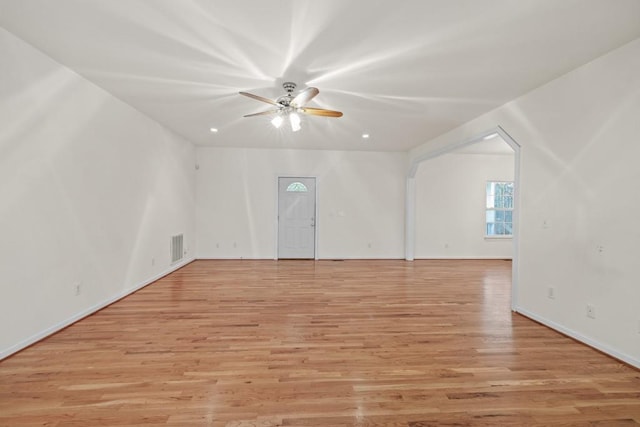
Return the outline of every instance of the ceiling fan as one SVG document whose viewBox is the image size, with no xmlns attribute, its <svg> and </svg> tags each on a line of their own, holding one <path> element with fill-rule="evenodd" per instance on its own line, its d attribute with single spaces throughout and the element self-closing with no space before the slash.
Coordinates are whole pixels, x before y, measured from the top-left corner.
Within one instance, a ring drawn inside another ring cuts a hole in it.
<svg viewBox="0 0 640 427">
<path fill-rule="evenodd" d="M 305 105 L 315 97 L 320 91 L 314 87 L 309 87 L 301 91 L 294 96 L 293 92 L 297 86 L 294 82 L 286 82 L 282 84 L 286 94 L 274 100 L 266 98 L 246 92 L 238 92 L 242 95 L 276 106 L 278 108 L 243 116 L 248 117 L 263 115 L 275 115 L 271 122 L 277 129 L 281 126 L 285 117 L 288 117 L 293 131 L 295 132 L 301 129 L 299 113 L 311 115 L 330 117 L 340 117 L 344 114 L 338 111 L 316 108 L 306 107 Z"/>
</svg>

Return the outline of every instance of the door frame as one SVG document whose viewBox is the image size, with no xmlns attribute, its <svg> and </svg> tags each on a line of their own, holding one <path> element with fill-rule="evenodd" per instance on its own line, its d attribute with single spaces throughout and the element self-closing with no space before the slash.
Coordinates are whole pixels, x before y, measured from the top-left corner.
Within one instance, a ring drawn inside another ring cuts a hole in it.
<svg viewBox="0 0 640 427">
<path fill-rule="evenodd" d="M 275 196 L 274 219 L 274 252 L 273 259 L 278 261 L 279 239 L 279 179 L 282 178 L 290 178 L 288 179 L 302 178 L 314 179 L 315 183 L 315 201 L 314 199 L 315 206 L 314 215 L 315 219 L 314 236 L 314 260 L 319 260 L 318 251 L 318 242 L 320 222 L 318 217 L 319 209 L 319 198 L 318 196 L 319 180 L 316 175 L 300 174 L 276 174 L 274 181 Z"/>
</svg>

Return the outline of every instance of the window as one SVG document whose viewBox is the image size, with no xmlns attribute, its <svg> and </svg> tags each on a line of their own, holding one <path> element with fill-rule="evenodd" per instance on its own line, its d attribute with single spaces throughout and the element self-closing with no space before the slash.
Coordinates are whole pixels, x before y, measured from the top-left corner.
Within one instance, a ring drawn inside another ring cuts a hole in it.
<svg viewBox="0 0 640 427">
<path fill-rule="evenodd" d="M 289 184 L 286 190 L 288 192 L 307 192 L 308 190 L 306 186 L 303 183 L 299 182 L 294 182 L 290 184 Z"/>
<path fill-rule="evenodd" d="M 486 185 L 486 224 L 485 235 L 488 237 L 512 237 L 513 231 L 513 209 L 514 187 L 513 182 L 507 182 L 489 181 Z"/>
</svg>

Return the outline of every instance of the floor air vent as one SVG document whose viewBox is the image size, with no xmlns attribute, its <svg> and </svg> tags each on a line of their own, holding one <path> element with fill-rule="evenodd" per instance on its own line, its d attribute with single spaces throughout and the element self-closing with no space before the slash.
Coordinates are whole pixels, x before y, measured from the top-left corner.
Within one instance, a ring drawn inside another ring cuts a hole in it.
<svg viewBox="0 0 640 427">
<path fill-rule="evenodd" d="M 183 258 L 183 234 L 179 234 L 171 237 L 170 249 L 171 257 L 171 262 L 172 264 L 182 260 Z"/>
</svg>

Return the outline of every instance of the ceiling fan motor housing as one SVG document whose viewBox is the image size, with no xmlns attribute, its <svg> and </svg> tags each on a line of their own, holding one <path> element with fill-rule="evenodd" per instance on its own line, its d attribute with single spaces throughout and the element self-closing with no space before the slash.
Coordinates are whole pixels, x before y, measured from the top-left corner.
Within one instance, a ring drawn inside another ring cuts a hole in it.
<svg viewBox="0 0 640 427">
<path fill-rule="evenodd" d="M 284 82 L 283 85 L 284 90 L 290 94 L 294 91 L 297 86 L 296 83 L 290 82 Z"/>
<path fill-rule="evenodd" d="M 292 93 L 295 89 L 297 86 L 295 83 L 291 82 L 285 82 L 284 84 L 283 82 L 283 87 L 287 93 L 287 94 L 280 97 L 275 101 L 280 104 L 284 107 L 289 107 L 294 97 Z"/>
</svg>

